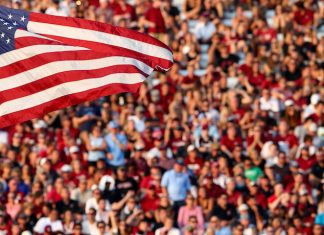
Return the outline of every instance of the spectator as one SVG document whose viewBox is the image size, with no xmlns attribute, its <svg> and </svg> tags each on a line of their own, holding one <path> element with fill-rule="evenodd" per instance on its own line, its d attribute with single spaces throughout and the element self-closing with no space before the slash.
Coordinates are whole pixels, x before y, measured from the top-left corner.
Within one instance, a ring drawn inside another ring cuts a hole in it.
<svg viewBox="0 0 324 235">
<path fill-rule="evenodd" d="M 173 50 L 174 64 L 170 71 L 163 73 L 157 72 L 142 84 L 138 93 L 114 95 L 53 112 L 43 117 L 0 130 L 0 234 L 113 234 L 206 234 L 210 235 L 267 234 L 307 235 L 322 234 L 323 216 L 323 104 L 324 100 L 323 85 L 323 30 L 324 6 L 322 1 L 247 1 L 195 0 L 176 1 L 144 0 L 129 1 L 87 0 L 80 1 L 58 0 L 0 0 L 0 5 L 41 13 L 69 16 L 126 27 L 153 35 L 167 44 Z M 179 217 L 180 229 L 176 228 Z"/>
<path fill-rule="evenodd" d="M 108 162 L 108 164 L 112 166 L 112 167 L 116 167 L 121 166 L 125 164 L 125 155 L 124 151 L 127 143 L 127 140 L 125 135 L 119 132 L 118 128 L 118 124 L 112 121 L 111 121 L 108 126 L 109 132 L 105 137 L 105 138 L 107 145 L 108 156 L 107 154 Z"/>
<path fill-rule="evenodd" d="M 50 212 L 49 217 L 43 217 L 40 219 L 39 219 L 34 228 L 34 232 L 38 234 L 44 234 L 44 233 L 53 231 L 54 232 L 63 231 L 63 225 L 61 219 L 60 221 L 58 215 L 58 211 L 56 209 L 52 209 Z"/>
<path fill-rule="evenodd" d="M 183 159 L 179 158 L 178 158 L 175 163 L 174 167 L 163 175 L 161 184 L 163 188 L 163 193 L 167 195 L 168 195 L 169 199 L 173 201 L 173 205 L 175 209 L 175 211 L 178 211 L 180 207 L 184 205 L 185 203 L 185 199 L 189 190 L 191 189 L 191 185 L 190 180 L 188 174 L 183 172 L 184 164 Z"/>
<path fill-rule="evenodd" d="M 94 208 L 89 208 L 86 213 L 87 215 L 87 220 L 83 221 L 82 224 L 82 232 L 83 234 L 87 234 L 94 235 L 99 234 L 99 232 L 97 226 L 97 222 L 95 221 L 96 211 Z"/>
<path fill-rule="evenodd" d="M 169 235 L 180 235 L 180 231 L 176 228 L 173 227 L 173 219 L 169 217 L 165 220 L 164 226 L 160 228 L 155 231 L 155 235 L 160 235 L 164 234 Z"/>
</svg>

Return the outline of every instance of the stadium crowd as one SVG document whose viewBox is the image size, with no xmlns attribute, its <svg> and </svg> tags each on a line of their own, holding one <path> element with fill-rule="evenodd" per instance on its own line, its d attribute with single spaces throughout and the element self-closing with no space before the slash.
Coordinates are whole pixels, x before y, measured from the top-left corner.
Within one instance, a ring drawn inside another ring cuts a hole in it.
<svg viewBox="0 0 324 235">
<path fill-rule="evenodd" d="M 112 24 L 148 33 L 168 44 L 173 51 L 175 63 L 168 73 L 156 73 L 142 85 L 138 93 L 114 95 L 51 113 L 43 117 L 0 131 L 0 235 L 56 234 L 123 235 L 129 234 L 158 235 L 320 235 L 324 233 L 324 66 L 324 2 L 320 0 L 182 0 L 78 0 L 0 0 L 1 5 L 54 15 L 78 17 Z"/>
</svg>

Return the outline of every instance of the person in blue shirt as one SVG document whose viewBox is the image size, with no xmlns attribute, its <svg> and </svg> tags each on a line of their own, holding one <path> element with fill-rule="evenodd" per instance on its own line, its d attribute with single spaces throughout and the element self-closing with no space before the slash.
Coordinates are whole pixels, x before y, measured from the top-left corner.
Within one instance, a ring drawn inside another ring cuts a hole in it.
<svg viewBox="0 0 324 235">
<path fill-rule="evenodd" d="M 185 205 L 185 201 L 187 194 L 189 191 L 191 187 L 190 179 L 188 174 L 184 172 L 183 171 L 184 166 L 184 162 L 182 158 L 178 158 L 175 163 L 173 169 L 170 170 L 164 173 L 161 183 L 162 189 L 164 194 L 168 195 L 169 199 L 171 200 L 173 204 L 173 208 L 175 212 L 176 218 L 180 207 L 184 205 Z"/>
<path fill-rule="evenodd" d="M 117 123 L 113 121 L 109 122 L 108 127 L 109 133 L 105 136 L 105 140 L 107 145 L 107 153 L 108 151 L 107 158 L 108 164 L 112 167 L 116 168 L 120 166 L 124 166 L 125 164 L 125 151 L 127 143 L 127 139 L 125 135 L 119 132 L 119 127 Z"/>
</svg>

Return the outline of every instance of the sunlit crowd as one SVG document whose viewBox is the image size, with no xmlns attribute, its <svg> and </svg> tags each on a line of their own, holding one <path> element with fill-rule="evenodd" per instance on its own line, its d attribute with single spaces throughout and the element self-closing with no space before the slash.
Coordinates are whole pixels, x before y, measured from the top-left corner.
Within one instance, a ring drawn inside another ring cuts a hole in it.
<svg viewBox="0 0 324 235">
<path fill-rule="evenodd" d="M 324 1 L 318 0 L 110 0 L 0 0 L 0 5 L 53 15 L 76 17 L 125 27 L 148 34 L 164 42 L 172 49 L 175 63 L 167 73 L 156 73 L 143 84 L 137 93 L 117 94 L 50 113 L 43 117 L 0 130 L 0 235 L 60 235 L 283 235 L 323 235 L 324 220 Z"/>
</svg>

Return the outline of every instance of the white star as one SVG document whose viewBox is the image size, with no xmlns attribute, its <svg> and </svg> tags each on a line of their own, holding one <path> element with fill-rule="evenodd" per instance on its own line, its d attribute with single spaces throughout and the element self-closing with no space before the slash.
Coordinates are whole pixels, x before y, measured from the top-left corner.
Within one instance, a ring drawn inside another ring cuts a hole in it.
<svg viewBox="0 0 324 235">
<path fill-rule="evenodd" d="M 10 14 L 8 15 L 8 19 L 12 19 L 13 16 Z"/>
<path fill-rule="evenodd" d="M 17 22 L 14 22 L 13 25 L 16 26 L 18 25 Z"/>
<path fill-rule="evenodd" d="M 8 25 L 8 23 L 6 22 L 4 23 L 2 24 L 4 25 Z"/>
<path fill-rule="evenodd" d="M 5 20 L 1 19 L 0 20 L 2 22 Z"/>
<path fill-rule="evenodd" d="M 10 39 L 9 38 L 6 40 L 7 44 L 11 43 L 10 42 Z"/>
<path fill-rule="evenodd" d="M 26 16 L 22 16 L 20 19 L 20 21 L 24 22 L 26 18 L 24 17 Z"/>
<path fill-rule="evenodd" d="M 1 38 L 4 38 L 5 34 L 3 33 L 1 33 Z"/>
<path fill-rule="evenodd" d="M 10 26 L 9 25 L 8 30 L 10 30 L 14 27 Z"/>
</svg>

